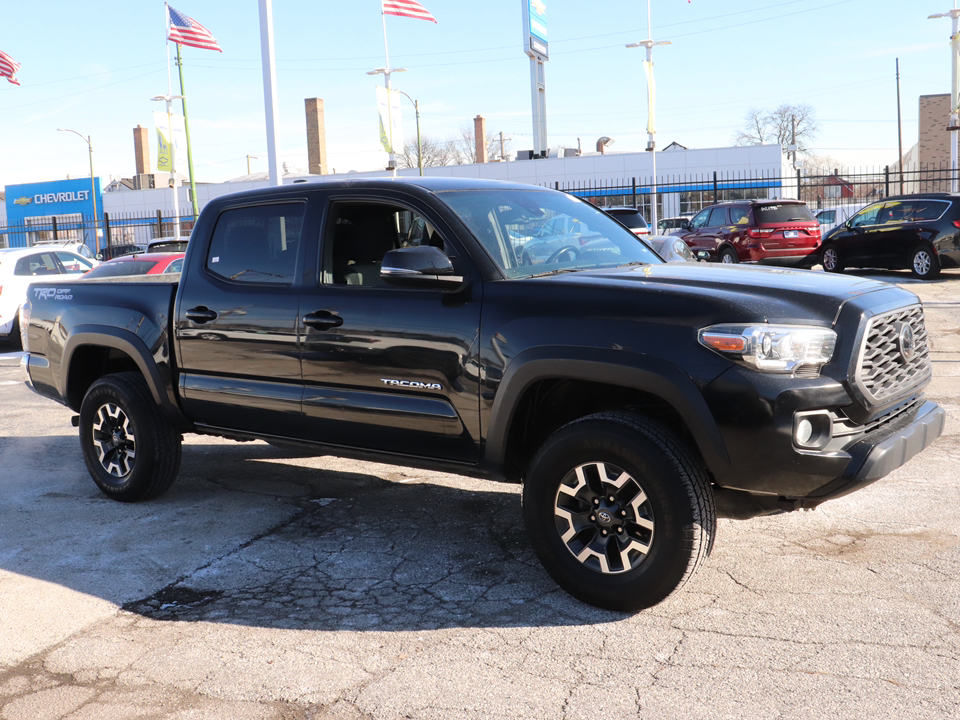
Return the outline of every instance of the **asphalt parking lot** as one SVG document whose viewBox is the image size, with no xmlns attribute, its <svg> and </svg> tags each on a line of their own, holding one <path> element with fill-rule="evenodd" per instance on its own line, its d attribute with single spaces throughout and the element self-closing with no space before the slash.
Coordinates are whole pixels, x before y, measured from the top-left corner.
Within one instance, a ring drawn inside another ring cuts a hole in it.
<svg viewBox="0 0 960 720">
<path fill-rule="evenodd" d="M 127 506 L 102 497 L 84 468 L 70 411 L 33 394 L 21 384 L 17 353 L 0 346 L 0 719 L 279 719 L 712 718 L 960 718 L 960 271 L 946 271 L 935 282 L 914 282 L 907 271 L 869 274 L 918 292 L 925 305 L 935 371 L 927 393 L 949 412 L 946 433 L 927 452 L 871 487 L 808 512 L 720 523 L 713 553 L 700 573 L 674 599 L 634 616 L 584 606 L 555 587 L 529 549 L 522 529 L 518 488 L 456 476 L 322 457 L 296 457 L 259 442 L 244 444 L 188 435 L 179 481 L 157 501 Z"/>
</svg>

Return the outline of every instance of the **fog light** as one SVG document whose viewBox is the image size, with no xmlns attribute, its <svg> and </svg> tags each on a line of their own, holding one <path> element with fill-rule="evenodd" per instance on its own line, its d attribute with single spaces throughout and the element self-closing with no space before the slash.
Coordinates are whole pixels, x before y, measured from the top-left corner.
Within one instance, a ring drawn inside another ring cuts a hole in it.
<svg viewBox="0 0 960 720">
<path fill-rule="evenodd" d="M 832 438 L 832 419 L 827 411 L 810 411 L 796 414 L 794 420 L 793 436 L 795 445 L 803 449 L 818 450 L 826 446 Z"/>
</svg>

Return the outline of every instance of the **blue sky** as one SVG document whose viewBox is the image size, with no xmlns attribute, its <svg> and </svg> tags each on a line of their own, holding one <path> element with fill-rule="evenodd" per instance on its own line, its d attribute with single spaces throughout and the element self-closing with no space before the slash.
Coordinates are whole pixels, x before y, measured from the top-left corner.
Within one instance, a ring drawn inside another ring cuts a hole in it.
<svg viewBox="0 0 960 720">
<path fill-rule="evenodd" d="M 652 0 L 653 40 L 670 40 L 673 45 L 655 48 L 658 147 L 674 142 L 697 148 L 728 146 L 750 108 L 770 109 L 782 103 L 810 104 L 821 126 L 813 150 L 850 166 L 872 166 L 895 162 L 897 142 L 895 59 L 900 58 L 904 150 L 917 141 L 918 96 L 950 92 L 949 19 L 929 20 L 927 15 L 952 9 L 950 0 Z M 92 137 L 96 175 L 106 179 L 134 174 L 133 127 L 152 127 L 152 112 L 163 107 L 149 98 L 167 91 L 164 4 L 155 0 L 101 0 L 95 4 L 61 0 L 5 4 L 0 48 L 21 63 L 20 88 L 0 80 L 0 186 L 89 175 L 86 146 L 77 136 L 55 130 L 64 126 Z M 449 141 L 478 114 L 486 117 L 488 130 L 509 135 L 513 150 L 533 147 L 528 59 L 522 53 L 521 0 L 421 0 L 439 23 L 396 17 L 386 18 L 391 65 L 409 70 L 393 76 L 393 85 L 419 101 L 423 134 Z M 387 157 L 380 151 L 374 87 L 383 80 L 365 73 L 385 63 L 380 0 L 274 0 L 280 159 L 294 169 L 307 170 L 304 98 L 324 98 L 329 165 L 337 171 L 381 169 Z M 609 0 L 603 3 L 547 0 L 551 60 L 546 65 L 549 144 L 593 150 L 600 135 L 616 139 L 612 151 L 638 151 L 646 145 L 646 88 L 641 63 L 645 51 L 623 46 L 647 37 L 647 6 L 643 0 Z M 246 173 L 248 153 L 253 171 L 267 171 L 258 0 L 176 0 L 171 5 L 207 26 L 224 52 L 183 48 L 194 160 L 198 181 L 220 182 Z M 405 136 L 414 137 L 413 105 L 404 120 Z"/>
</svg>

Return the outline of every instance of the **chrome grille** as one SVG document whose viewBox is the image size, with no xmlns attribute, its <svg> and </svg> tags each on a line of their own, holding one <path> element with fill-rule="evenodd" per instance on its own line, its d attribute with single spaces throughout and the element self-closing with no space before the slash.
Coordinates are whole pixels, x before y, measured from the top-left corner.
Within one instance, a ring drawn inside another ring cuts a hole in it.
<svg viewBox="0 0 960 720">
<path fill-rule="evenodd" d="M 928 343 L 922 306 L 913 305 L 873 317 L 868 322 L 861 349 L 855 378 L 858 386 L 868 400 L 874 403 L 882 403 L 902 395 L 931 377 Z M 909 354 L 909 342 L 904 342 L 905 334 L 908 338 L 912 332 L 914 352 Z"/>
</svg>

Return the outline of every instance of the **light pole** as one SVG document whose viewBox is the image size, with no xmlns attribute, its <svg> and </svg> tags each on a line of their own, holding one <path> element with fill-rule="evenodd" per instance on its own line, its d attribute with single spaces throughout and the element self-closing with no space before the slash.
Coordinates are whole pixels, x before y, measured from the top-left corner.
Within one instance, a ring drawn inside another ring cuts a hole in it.
<svg viewBox="0 0 960 720">
<path fill-rule="evenodd" d="M 929 15 L 928 19 L 948 17 L 952 19 L 951 45 L 952 67 L 950 102 L 950 120 L 948 130 L 950 139 L 951 159 L 951 192 L 958 192 L 958 152 L 956 131 L 960 128 L 960 117 L 958 117 L 958 105 L 960 105 L 960 77 L 958 77 L 958 53 L 960 53 L 960 37 L 958 37 L 958 28 L 960 28 L 960 11 L 957 7 L 957 2 L 954 0 L 954 7 L 950 12 Z"/>
<path fill-rule="evenodd" d="M 387 91 L 388 137 L 390 145 L 388 168 L 396 175 L 396 157 L 392 133 L 393 129 L 392 116 L 392 104 L 390 100 L 391 84 L 390 77 L 392 73 L 406 72 L 406 68 L 379 67 L 366 73 L 369 75 L 374 75 L 383 74 L 385 79 L 385 87 Z"/>
<path fill-rule="evenodd" d="M 648 121 L 647 125 L 648 139 L 647 150 L 651 152 L 653 181 L 650 224 L 652 232 L 656 232 L 658 219 L 657 206 L 657 178 L 655 140 L 655 89 L 652 54 L 653 47 L 660 45 L 670 45 L 671 41 L 652 41 L 650 0 L 647 0 L 648 39 L 644 41 L 627 44 L 627 48 L 646 47 L 646 58 L 644 65 L 647 79 L 648 93 Z"/>
<path fill-rule="evenodd" d="M 405 96 L 413 103 L 415 110 L 417 137 L 418 165 L 419 171 L 419 175 L 423 177 L 423 168 L 422 147 L 420 129 L 420 117 L 418 105 L 418 101 L 413 98 L 403 91 L 396 90 L 395 92 L 397 92 Z"/>
<path fill-rule="evenodd" d="M 246 154 L 247 164 L 247 175 L 251 175 L 251 171 L 250 160 L 253 159 L 259 159 L 258 156 L 253 156 L 248 154 L 247 156 Z"/>
<path fill-rule="evenodd" d="M 74 130 L 63 128 L 58 128 L 57 131 L 64 131 L 73 133 L 77 135 L 87 143 L 89 152 L 89 157 L 91 184 L 91 194 L 93 201 L 94 231 L 94 252 L 99 255 L 100 249 L 98 223 L 98 216 L 96 190 L 95 184 L 92 145 L 90 136 L 85 137 L 80 133 Z"/>
<path fill-rule="evenodd" d="M 176 148 L 175 133 L 172 121 L 172 101 L 175 99 L 183 99 L 183 95 L 158 95 L 151 98 L 152 101 L 165 101 L 167 117 L 167 127 L 170 136 L 168 140 L 170 145 L 170 182 L 173 192 L 173 204 L 174 220 L 173 225 L 175 242 L 180 240 L 180 219 L 178 195 L 176 175 Z"/>
</svg>

